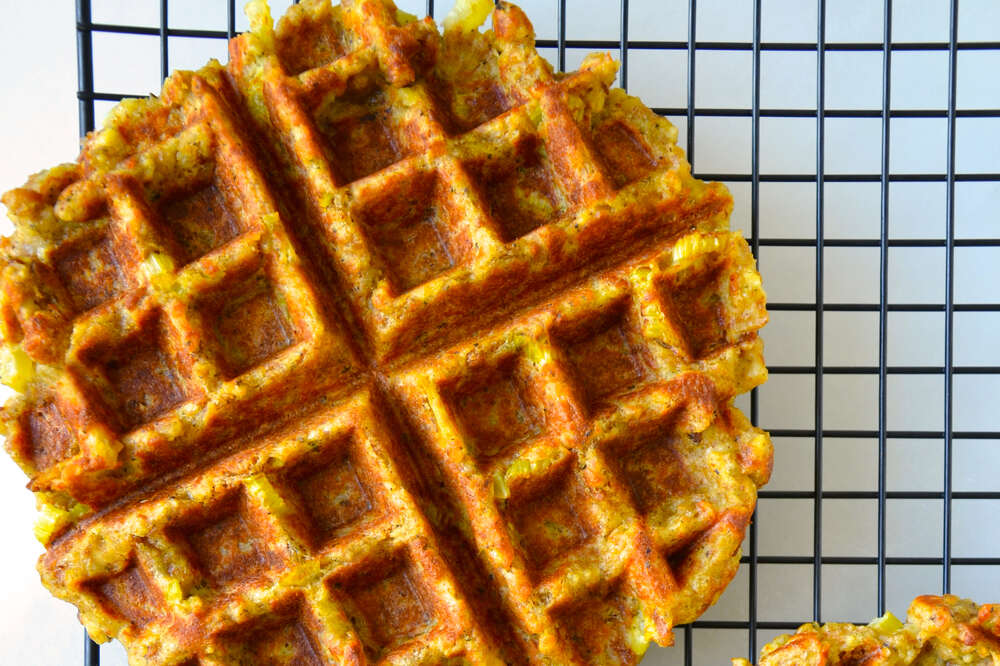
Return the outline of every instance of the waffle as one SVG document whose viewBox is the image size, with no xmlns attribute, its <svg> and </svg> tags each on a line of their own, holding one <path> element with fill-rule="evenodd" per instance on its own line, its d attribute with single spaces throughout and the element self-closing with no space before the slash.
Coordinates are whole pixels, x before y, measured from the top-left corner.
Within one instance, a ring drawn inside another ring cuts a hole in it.
<svg viewBox="0 0 1000 666">
<path fill-rule="evenodd" d="M 762 649 L 759 666 L 906 666 L 911 664 L 931 666 L 995 666 L 1000 663 L 1000 606 L 987 604 L 977 607 L 975 603 L 953 595 L 935 596 L 918 596 L 911 604 L 905 625 L 889 613 L 865 626 L 840 623 L 829 623 L 822 626 L 815 623 L 805 624 L 793 635 L 781 635 Z M 733 659 L 733 666 L 751 666 L 746 659 Z"/>
<path fill-rule="evenodd" d="M 671 124 L 611 85 L 617 68 L 607 55 L 589 56 L 575 74 L 558 74 L 535 52 L 533 28 L 519 8 L 499 2 L 487 33 L 477 29 L 488 12 L 475 1 L 447 20 L 443 37 L 432 22 L 407 16 L 386 0 L 305 1 L 274 26 L 265 4 L 250 3 L 251 31 L 230 41 L 230 63 L 169 76 L 159 97 L 121 102 L 102 130 L 86 137 L 78 162 L 43 172 L 3 197 L 17 231 L 3 242 L 1 314 L 6 380 L 20 392 L 2 412 L 7 445 L 38 498 L 41 580 L 55 595 L 72 603 L 95 640 L 120 639 L 134 664 L 634 664 L 651 640 L 670 645 L 672 625 L 693 620 L 716 599 L 735 572 L 746 527 L 771 466 L 771 441 L 732 406 L 733 398 L 766 380 L 758 329 L 766 323 L 765 298 L 749 247 L 727 224 L 733 201 L 723 186 L 693 180 Z"/>
</svg>

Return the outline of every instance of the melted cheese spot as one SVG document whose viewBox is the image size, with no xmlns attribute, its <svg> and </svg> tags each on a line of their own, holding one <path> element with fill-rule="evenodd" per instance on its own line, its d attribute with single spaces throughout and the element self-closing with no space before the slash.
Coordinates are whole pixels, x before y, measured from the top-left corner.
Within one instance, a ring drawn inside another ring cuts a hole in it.
<svg viewBox="0 0 1000 666">
<path fill-rule="evenodd" d="M 19 346 L 14 345 L 0 347 L 0 382 L 20 393 L 24 393 L 35 375 L 35 363 Z"/>
<path fill-rule="evenodd" d="M 457 0 L 455 5 L 444 21 L 444 27 L 447 32 L 456 29 L 464 31 L 475 31 L 484 23 L 494 7 L 492 0 Z"/>
</svg>

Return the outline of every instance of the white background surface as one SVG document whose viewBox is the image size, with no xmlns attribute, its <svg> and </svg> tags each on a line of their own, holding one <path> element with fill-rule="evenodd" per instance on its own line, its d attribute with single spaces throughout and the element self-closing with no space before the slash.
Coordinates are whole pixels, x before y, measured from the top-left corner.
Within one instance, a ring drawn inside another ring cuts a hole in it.
<svg viewBox="0 0 1000 666">
<path fill-rule="evenodd" d="M 74 158 L 77 150 L 76 52 L 73 3 L 3 0 L 0 27 L 0 189 L 18 186 L 29 172 Z M 33 565 L 42 548 L 32 538 L 33 503 L 20 470 L 6 456 L 0 457 L 0 502 L 5 545 L 0 550 L 0 664 L 81 664 L 82 633 L 72 608 L 49 597 L 38 582 Z M 94 34 L 97 91 L 146 94 L 159 89 L 159 38 Z M 947 109 L 948 51 L 894 51 L 891 106 L 895 109 Z M 839 51 L 826 55 L 826 108 L 880 109 L 882 104 L 882 53 Z M 766 51 L 761 55 L 761 108 L 816 108 L 816 61 L 814 52 Z M 891 303 L 944 303 L 945 249 L 940 247 L 899 247 L 889 252 L 889 294 Z M 697 51 L 697 107 L 751 108 L 752 52 Z M 942 239 L 945 232 L 944 183 L 893 183 L 890 189 L 890 238 Z M 760 225 L 762 238 L 815 238 L 815 183 L 763 183 L 760 189 Z M 941 430 L 943 421 L 943 378 L 939 375 L 889 375 L 887 417 L 891 430 Z M 941 556 L 941 500 L 890 500 L 887 507 L 888 556 Z M 815 173 L 816 127 L 812 118 L 763 118 L 760 126 L 762 173 Z M 813 499 L 763 499 L 759 511 L 759 554 L 812 556 Z M 889 169 L 894 173 L 945 173 L 947 119 L 893 119 Z M 631 50 L 628 88 L 652 106 L 686 107 L 687 52 Z M 823 500 L 823 555 L 873 557 L 876 551 L 876 500 Z M 750 173 L 751 119 L 707 117 L 697 120 L 695 167 L 698 172 Z M 760 565 L 758 609 L 760 621 L 806 621 L 813 615 L 811 565 Z M 889 365 L 940 366 L 944 360 L 944 313 L 891 312 L 887 334 Z M 879 249 L 830 247 L 825 250 L 825 301 L 837 303 L 878 303 Z M 826 186 L 826 238 L 879 238 L 879 183 L 831 183 Z M 823 414 L 825 428 L 872 430 L 878 425 L 877 375 L 825 375 Z M 826 173 L 880 173 L 880 119 L 827 120 Z M 822 619 L 862 621 L 876 614 L 876 567 L 823 565 Z M 826 312 L 823 357 L 826 365 L 878 365 L 877 312 Z M 815 247 L 764 247 L 759 260 L 771 301 L 812 303 L 815 298 Z M 941 491 L 943 447 L 941 440 L 888 440 L 888 490 Z M 873 439 L 825 439 L 823 487 L 825 491 L 877 489 L 877 442 Z M 814 428 L 813 375 L 774 375 L 760 393 L 760 425 L 771 428 Z M 954 500 L 953 556 L 996 557 L 1000 552 L 1000 501 Z M 1000 431 L 998 375 L 958 374 L 954 381 L 956 431 Z M 955 249 L 956 303 L 1000 303 L 1000 247 Z M 959 51 L 958 109 L 1000 109 L 1000 50 Z M 812 365 L 816 315 L 810 312 L 775 312 L 765 334 L 769 365 Z M 1000 238 L 1000 183 L 960 183 L 956 187 L 956 238 Z M 956 366 L 1000 366 L 1000 313 L 956 313 L 954 359 Z M 957 438 L 954 444 L 954 491 L 1000 491 L 1000 442 Z M 958 173 L 1000 173 L 1000 119 L 960 118 L 957 125 Z M 629 33 L 633 40 L 687 40 L 687 1 L 632 0 Z M 897 42 L 947 42 L 948 2 L 896 0 L 892 32 Z M 816 6 L 793 0 L 763 0 L 762 29 L 764 42 L 808 42 L 816 40 Z M 752 40 L 751 1 L 698 0 L 698 41 Z M 829 1 L 827 41 L 882 41 L 882 2 Z M 813 439 L 776 439 L 775 473 L 768 490 L 812 491 Z M 567 0 L 569 39 L 619 39 L 618 2 Z M 887 570 L 887 603 L 900 616 L 914 594 L 941 591 L 939 567 L 894 565 Z M 959 41 L 1000 41 L 1000 11 L 994 0 L 962 0 Z M 747 650 L 745 630 L 694 630 L 695 664 L 721 664 Z M 225 1 L 171 0 L 170 27 L 225 29 Z M 156 1 L 94 0 L 93 21 L 158 26 L 160 13 Z M 954 566 L 952 591 L 984 601 L 1000 601 L 1000 567 Z M 170 67 L 196 67 L 212 56 L 226 59 L 222 41 L 170 38 Z M 746 567 L 705 619 L 743 621 L 748 613 Z M 555 0 L 522 2 L 542 39 L 556 37 Z M 749 232 L 750 185 L 734 182 L 734 226 Z M 644 665 L 684 663 L 680 648 L 650 651 Z M 116 644 L 102 649 L 103 664 L 124 664 L 123 652 Z M 569 49 L 568 67 L 577 64 L 586 50 Z M 424 0 L 399 3 L 422 15 Z M 760 644 L 779 632 L 760 630 Z M 686 119 L 676 119 L 684 145 Z M 438 0 L 438 19 L 451 5 Z M 110 105 L 98 103 L 99 120 Z M 278 16 L 286 3 L 273 3 Z"/>
</svg>

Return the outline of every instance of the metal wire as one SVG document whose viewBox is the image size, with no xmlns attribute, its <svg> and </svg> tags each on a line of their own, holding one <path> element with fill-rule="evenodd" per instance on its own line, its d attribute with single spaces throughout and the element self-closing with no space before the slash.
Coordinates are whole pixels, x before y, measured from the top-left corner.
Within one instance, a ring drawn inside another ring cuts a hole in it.
<svg viewBox="0 0 1000 666">
<path fill-rule="evenodd" d="M 687 154 L 689 162 L 693 165 L 695 160 L 695 98 L 696 71 L 695 67 L 696 57 L 696 36 L 697 0 L 690 0 L 688 14 L 688 43 L 683 47 L 687 49 L 688 60 L 687 97 L 687 108 L 683 111 L 687 116 Z M 754 85 L 759 88 L 759 77 L 755 77 Z M 662 113 L 666 110 L 656 109 L 657 113 Z"/>
<path fill-rule="evenodd" d="M 793 630 L 798 623 L 758 620 L 758 565 L 804 565 L 812 567 L 812 619 L 822 620 L 822 568 L 827 565 L 861 565 L 877 567 L 877 607 L 880 614 L 886 608 L 886 568 L 895 565 L 940 566 L 942 592 L 950 592 L 953 565 L 1000 565 L 1000 557 L 955 557 L 952 553 L 952 500 L 1000 500 L 1000 492 L 958 492 L 953 490 L 953 445 L 956 440 L 1000 440 L 1000 431 L 954 431 L 954 376 L 1000 374 L 997 366 L 956 366 L 954 362 L 954 315 L 959 312 L 1000 312 L 1000 303 L 955 303 L 955 249 L 966 247 L 1000 247 L 1000 238 L 955 239 L 955 183 L 1000 181 L 998 173 L 956 173 L 956 127 L 958 118 L 1000 118 L 999 109 L 956 109 L 958 52 L 1000 49 L 1000 42 L 958 42 L 959 0 L 950 0 L 949 42 L 892 42 L 892 0 L 883 0 L 883 37 L 881 42 L 835 43 L 826 42 L 826 0 L 817 0 L 816 43 L 761 42 L 761 0 L 754 0 L 752 41 L 697 41 L 697 0 L 688 0 L 687 41 L 632 40 L 629 36 L 629 0 L 620 0 L 620 39 L 570 39 L 567 35 L 567 0 L 554 0 L 557 18 L 556 38 L 536 40 L 539 47 L 555 48 L 558 69 L 565 70 L 567 48 L 618 50 L 621 60 L 620 85 L 628 89 L 630 49 L 686 51 L 687 58 L 687 104 L 683 107 L 656 107 L 657 114 L 687 118 L 686 143 L 688 159 L 695 165 L 696 120 L 709 117 L 751 118 L 751 173 L 741 174 L 695 172 L 700 179 L 750 183 L 750 245 L 757 258 L 761 247 L 798 247 L 815 249 L 815 297 L 813 302 L 775 302 L 768 305 L 771 312 L 813 312 L 815 324 L 813 365 L 771 365 L 771 374 L 814 375 L 814 428 L 770 428 L 773 438 L 810 438 L 814 444 L 813 490 L 803 491 L 760 491 L 760 499 L 795 499 L 812 501 L 813 555 L 759 555 L 756 520 L 749 527 L 747 553 L 741 560 L 748 572 L 748 616 L 746 621 L 700 621 L 677 628 L 683 637 L 684 663 L 693 664 L 695 629 L 734 629 L 748 632 L 747 653 L 752 658 L 757 653 L 758 630 Z M 169 73 L 169 44 L 172 37 L 227 39 L 236 35 L 236 1 L 226 0 L 225 30 L 169 28 L 169 0 L 160 0 L 160 26 L 154 27 L 92 22 L 91 0 L 76 0 L 79 120 L 81 135 L 95 128 L 95 101 L 116 101 L 135 94 L 94 90 L 94 33 L 159 36 L 161 77 Z M 893 53 L 948 51 L 948 101 L 946 110 L 899 110 L 891 108 L 891 62 Z M 881 109 L 830 109 L 825 106 L 826 55 L 838 52 L 878 52 L 883 56 Z M 696 107 L 696 58 L 699 50 L 752 52 L 752 101 L 750 109 Z M 894 239 L 889 234 L 889 191 L 892 183 L 945 183 L 947 217 L 944 239 Z M 886 509 L 888 501 L 908 499 L 942 502 L 942 557 L 899 557 L 886 554 Z M 945 174 L 899 174 L 890 172 L 890 139 L 893 118 L 945 118 L 947 123 L 947 165 Z M 816 122 L 816 174 L 760 174 L 760 127 L 762 118 L 814 118 Z M 816 109 L 761 108 L 761 54 L 776 51 L 816 53 Z M 945 248 L 944 304 L 889 303 L 889 256 L 892 248 Z M 879 238 L 826 239 L 824 224 L 825 186 L 830 183 L 878 183 L 881 192 Z M 878 174 L 825 174 L 826 119 L 879 118 L 881 123 L 881 162 Z M 769 238 L 760 236 L 760 183 L 815 183 L 816 202 L 815 238 Z M 823 555 L 823 501 L 829 499 L 875 500 L 877 504 L 877 552 L 871 556 L 846 557 Z M 891 430 L 887 423 L 888 378 L 897 375 L 943 376 L 944 383 L 942 430 Z M 827 248 L 878 248 L 880 262 L 878 303 L 827 303 L 824 293 L 824 253 Z M 920 366 L 889 365 L 887 332 L 890 312 L 944 313 L 944 365 Z M 943 439 L 943 489 L 939 492 L 904 492 L 887 490 L 887 442 L 891 439 Z M 876 375 L 878 383 L 878 416 L 876 429 L 829 429 L 823 422 L 824 377 L 831 375 Z M 824 364 L 824 315 L 829 312 L 877 312 L 879 330 L 877 366 L 837 366 Z M 868 438 L 878 442 L 878 485 L 875 491 L 829 491 L 823 487 L 824 442 L 849 438 Z M 100 666 L 99 648 L 87 637 L 84 652 L 84 665 Z M 758 423 L 759 399 L 756 389 L 750 395 L 750 421 Z M 434 0 L 426 0 L 426 14 L 434 14 Z"/>
<path fill-rule="evenodd" d="M 100 654 L 98 644 L 91 640 L 85 630 L 84 635 L 84 666 L 99 666 L 100 662 Z"/>
<path fill-rule="evenodd" d="M 890 143 L 891 118 L 889 114 L 891 102 L 891 52 L 892 0 L 885 0 L 883 17 L 882 128 L 880 191 L 881 206 L 880 215 L 880 262 L 879 285 L 878 401 L 878 485 L 877 518 L 877 604 L 879 616 L 885 612 L 886 531 L 886 498 L 887 416 L 887 383 L 888 325 L 889 199 Z"/>
<path fill-rule="evenodd" d="M 819 0 L 817 28 L 817 103 L 816 198 L 815 300 L 816 304 L 814 342 L 815 373 L 814 390 L 814 414 L 815 436 L 814 442 L 813 553 L 813 621 L 820 622 L 822 618 L 822 519 L 824 442 L 823 425 L 823 390 L 824 368 L 823 360 L 824 344 L 824 259 L 825 237 L 824 223 L 825 157 L 825 59 L 824 46 L 826 41 L 825 30 L 825 0 Z"/>
<path fill-rule="evenodd" d="M 946 205 L 945 304 L 944 357 L 945 361 L 944 408 L 943 428 L 944 426 L 943 497 L 944 505 L 942 531 L 942 591 L 949 594 L 951 590 L 951 522 L 952 504 L 953 396 L 952 392 L 955 369 L 953 363 L 954 280 L 955 182 L 955 161 L 957 57 L 958 0 L 954 0 L 951 6 L 949 32 L 948 110 Z"/>
<path fill-rule="evenodd" d="M 80 136 L 94 129 L 94 111 L 93 55 L 91 15 L 91 7 L 90 0 L 77 0 L 76 6 L 77 18 L 78 79 L 79 118 Z"/>
</svg>

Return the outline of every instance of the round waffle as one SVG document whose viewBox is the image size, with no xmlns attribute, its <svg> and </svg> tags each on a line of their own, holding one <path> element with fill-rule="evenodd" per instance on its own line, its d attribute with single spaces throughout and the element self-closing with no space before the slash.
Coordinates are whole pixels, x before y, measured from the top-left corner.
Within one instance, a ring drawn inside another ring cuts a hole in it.
<svg viewBox="0 0 1000 666">
<path fill-rule="evenodd" d="M 747 243 L 727 228 L 733 202 L 723 186 L 693 180 L 671 124 L 611 85 L 617 68 L 607 55 L 590 56 L 575 74 L 555 74 L 535 50 L 533 28 L 519 8 L 499 2 L 487 33 L 468 15 L 451 18 L 443 35 L 383 0 L 304 1 L 273 26 L 265 4 L 250 3 L 252 30 L 230 42 L 230 63 L 171 75 L 158 98 L 122 101 L 101 131 L 87 136 L 78 162 L 44 172 L 4 197 L 17 231 L 3 242 L 1 319 L 8 382 L 21 392 L 2 412 L 8 449 L 28 475 L 40 505 L 41 579 L 54 594 L 75 604 L 92 637 L 120 639 L 134 664 L 626 664 L 638 661 L 650 640 L 670 645 L 672 625 L 692 620 L 717 598 L 736 571 L 745 530 L 771 466 L 771 441 L 732 406 L 732 399 L 766 379 L 758 330 L 766 321 L 764 293 Z"/>
</svg>

